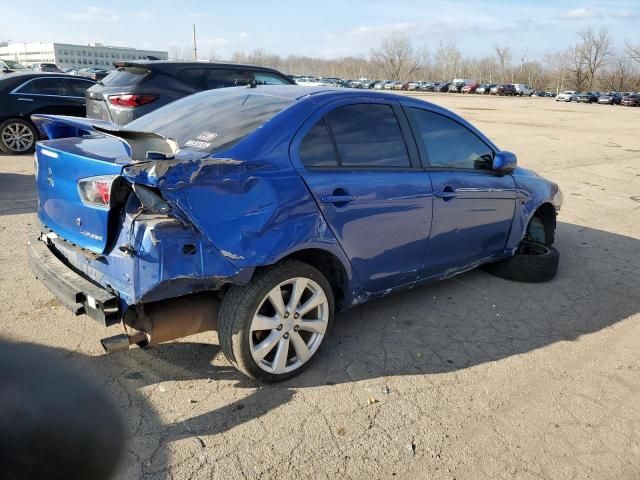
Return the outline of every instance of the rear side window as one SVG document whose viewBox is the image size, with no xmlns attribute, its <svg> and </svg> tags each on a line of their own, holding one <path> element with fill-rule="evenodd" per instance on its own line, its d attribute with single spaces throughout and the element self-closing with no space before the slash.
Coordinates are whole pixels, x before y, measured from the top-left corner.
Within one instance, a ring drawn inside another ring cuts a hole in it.
<svg viewBox="0 0 640 480">
<path fill-rule="evenodd" d="M 339 159 L 343 167 L 410 167 L 410 162 L 407 150 L 398 121 L 391 106 L 380 104 L 358 104 L 338 108 L 327 114 L 326 119 L 334 139 Z"/>
<path fill-rule="evenodd" d="M 67 86 L 67 95 L 72 97 L 76 97 L 85 98 L 85 91 L 95 83 L 89 81 L 77 79 L 64 79 Z"/>
<path fill-rule="evenodd" d="M 102 81 L 103 85 L 108 86 L 131 86 L 136 85 L 142 81 L 150 72 L 150 69 L 139 67 L 120 67 L 106 76 Z"/>
<path fill-rule="evenodd" d="M 323 118 L 312 127 L 301 142 L 299 150 L 299 157 L 305 167 L 333 167 L 337 166 L 337 161 L 328 129 L 324 118 Z"/>
<path fill-rule="evenodd" d="M 251 133 L 274 116 L 292 104 L 292 99 L 262 95 L 223 89 L 218 92 L 202 92 L 190 95 L 151 112 L 126 125 L 123 130 L 153 132 L 175 140 L 181 148 L 188 148 L 211 153 L 227 149 Z"/>
<path fill-rule="evenodd" d="M 200 68 L 188 68 L 190 69 L 185 69 L 179 72 L 176 76 L 177 79 L 199 90 L 205 90 L 205 77 L 207 70 Z"/>
<path fill-rule="evenodd" d="M 258 85 L 288 85 L 292 83 L 277 75 L 271 73 L 259 72 L 253 72 L 254 78 Z"/>
<path fill-rule="evenodd" d="M 206 89 L 214 89 L 238 86 L 243 86 L 248 84 L 250 79 L 249 78 L 248 72 L 244 71 L 236 70 L 212 69 L 208 71 L 206 79 Z"/>
<path fill-rule="evenodd" d="M 418 141 L 422 141 L 423 145 L 426 150 L 431 167 L 442 168 L 483 169 L 490 169 L 493 161 L 493 150 L 475 134 L 459 123 L 442 115 L 417 108 L 411 108 L 410 110 L 418 128 Z"/>
<path fill-rule="evenodd" d="M 67 94 L 65 83 L 63 78 L 37 78 L 25 84 L 17 90 L 17 93 L 28 94 L 52 95 L 59 96 L 66 96 Z"/>
</svg>

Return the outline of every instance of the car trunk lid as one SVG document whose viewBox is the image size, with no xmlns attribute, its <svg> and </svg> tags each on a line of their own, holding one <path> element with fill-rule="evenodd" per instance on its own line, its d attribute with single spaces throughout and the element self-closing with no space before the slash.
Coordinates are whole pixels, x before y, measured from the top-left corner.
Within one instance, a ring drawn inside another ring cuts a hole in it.
<svg viewBox="0 0 640 480">
<path fill-rule="evenodd" d="M 44 115 L 31 116 L 42 133 L 52 140 L 37 143 L 35 157 L 36 186 L 38 197 L 38 215 L 41 222 L 55 234 L 76 245 L 97 254 L 106 253 L 117 228 L 114 219 L 120 212 L 113 196 L 126 183 L 120 177 L 124 167 L 153 158 L 171 158 L 177 149 L 175 142 L 153 133 L 147 132 L 117 131 L 107 128 L 103 122 L 93 122 L 87 119 Z M 102 187 L 108 181 L 112 187 L 101 194 L 113 197 L 104 205 L 88 202 L 86 195 L 79 187 L 79 182 L 93 177 L 100 177 Z"/>
</svg>

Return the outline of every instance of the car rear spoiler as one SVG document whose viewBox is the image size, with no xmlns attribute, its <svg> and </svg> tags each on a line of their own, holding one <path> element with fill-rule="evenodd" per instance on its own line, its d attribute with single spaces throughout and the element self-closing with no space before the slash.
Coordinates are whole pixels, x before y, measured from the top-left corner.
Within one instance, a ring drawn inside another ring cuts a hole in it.
<svg viewBox="0 0 640 480">
<path fill-rule="evenodd" d="M 56 115 L 34 114 L 31 118 L 42 136 L 50 140 L 62 138 L 79 137 L 95 134 L 99 134 L 116 139 L 124 144 L 128 154 L 132 161 L 144 161 L 161 158 L 168 159 L 173 158 L 179 149 L 177 142 L 172 139 L 153 132 L 132 131 L 119 128 L 107 121 L 78 117 Z"/>
</svg>

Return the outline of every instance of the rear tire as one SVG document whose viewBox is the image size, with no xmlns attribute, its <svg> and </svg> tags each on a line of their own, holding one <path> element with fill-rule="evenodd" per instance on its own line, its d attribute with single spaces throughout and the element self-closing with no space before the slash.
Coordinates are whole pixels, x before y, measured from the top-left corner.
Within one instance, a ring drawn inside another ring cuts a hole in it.
<svg viewBox="0 0 640 480">
<path fill-rule="evenodd" d="M 25 120 L 18 118 L 12 118 L 0 123 L 0 150 L 5 153 L 11 155 L 26 154 L 34 152 L 35 144 L 38 139 L 37 131 L 33 124 Z"/>
<path fill-rule="evenodd" d="M 296 260 L 287 260 L 257 273 L 246 286 L 232 286 L 225 295 L 220 310 L 218 331 L 221 348 L 226 357 L 239 371 L 256 380 L 267 382 L 277 382 L 285 380 L 301 372 L 311 363 L 324 339 L 330 330 L 334 313 L 334 298 L 330 283 L 316 268 Z M 315 305 L 307 311 L 310 305 Z"/>
<path fill-rule="evenodd" d="M 491 274 L 505 279 L 522 282 L 535 283 L 545 282 L 554 278 L 557 274 L 559 262 L 559 252 L 553 247 L 538 243 L 525 241 L 516 254 L 512 257 L 495 262 L 490 263 L 483 266 L 484 270 Z"/>
</svg>

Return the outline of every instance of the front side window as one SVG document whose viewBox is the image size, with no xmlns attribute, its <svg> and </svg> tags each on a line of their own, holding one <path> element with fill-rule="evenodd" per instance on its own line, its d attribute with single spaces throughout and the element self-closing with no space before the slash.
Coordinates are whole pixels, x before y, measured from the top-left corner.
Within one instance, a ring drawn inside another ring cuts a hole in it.
<svg viewBox="0 0 640 480">
<path fill-rule="evenodd" d="M 329 132 L 324 117 L 319 122 L 314 125 L 306 134 L 300 145 L 299 154 L 300 159 L 305 167 L 333 167 L 337 166 L 337 161 Z"/>
<path fill-rule="evenodd" d="M 340 107 L 328 113 L 326 119 L 334 139 L 336 145 L 339 161 L 343 167 L 398 167 L 403 168 L 410 167 L 410 161 L 400 126 L 391 106 L 382 104 L 358 104 Z"/>
<path fill-rule="evenodd" d="M 249 77 L 248 72 L 236 70 L 210 69 L 206 78 L 206 89 L 213 89 L 230 87 L 247 85 L 249 82 Z"/>
<path fill-rule="evenodd" d="M 475 134 L 457 122 L 442 115 L 417 108 L 410 108 L 411 112 L 418 130 L 417 134 L 417 140 L 422 142 L 428 156 L 430 166 L 438 168 L 484 169 L 490 169 L 493 161 L 493 150 Z"/>
</svg>

